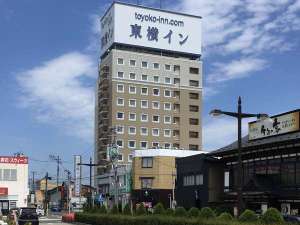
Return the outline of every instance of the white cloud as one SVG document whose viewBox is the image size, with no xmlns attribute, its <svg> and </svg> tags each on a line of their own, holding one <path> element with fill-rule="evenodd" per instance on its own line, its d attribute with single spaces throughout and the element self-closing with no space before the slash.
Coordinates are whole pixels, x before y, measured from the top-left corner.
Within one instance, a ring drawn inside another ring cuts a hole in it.
<svg viewBox="0 0 300 225">
<path fill-rule="evenodd" d="M 242 78 L 251 75 L 253 72 L 262 70 L 263 69 L 267 66 L 267 62 L 265 60 L 257 58 L 244 58 L 240 59 L 234 60 L 228 63 L 215 63 L 211 66 L 213 66 L 213 73 L 209 75 L 207 80 L 209 84 L 210 83 L 221 82 L 234 79 Z"/>
<path fill-rule="evenodd" d="M 237 140 L 237 120 L 233 118 L 225 117 L 226 116 L 219 118 L 205 118 L 203 129 L 203 150 L 208 151 L 216 150 L 217 149 L 225 146 Z M 242 124 L 242 136 L 246 136 L 248 129 L 248 122 L 251 120 L 245 119 Z"/>
<path fill-rule="evenodd" d="M 94 83 L 97 67 L 90 56 L 77 52 L 70 52 L 45 62 L 38 66 L 28 70 L 19 73 L 17 79 L 23 93 L 20 99 L 22 106 L 33 109 L 38 120 L 44 122 L 57 125 L 55 126 L 65 129 L 69 135 L 76 136 L 90 142 L 93 132 L 94 93 L 93 88 L 89 84 L 91 80 L 94 87 Z"/>
</svg>

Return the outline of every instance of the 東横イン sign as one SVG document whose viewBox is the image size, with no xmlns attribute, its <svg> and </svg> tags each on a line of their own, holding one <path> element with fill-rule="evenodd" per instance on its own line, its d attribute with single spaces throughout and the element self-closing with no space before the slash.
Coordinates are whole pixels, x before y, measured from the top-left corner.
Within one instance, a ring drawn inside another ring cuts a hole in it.
<svg viewBox="0 0 300 225">
<path fill-rule="evenodd" d="M 156 9 L 149 8 L 122 3 L 115 2 L 108 10 L 102 18 L 101 21 L 101 54 L 104 54 L 107 49 L 114 43 L 158 49 L 170 51 L 201 55 L 201 17 L 172 12 Z"/>
</svg>

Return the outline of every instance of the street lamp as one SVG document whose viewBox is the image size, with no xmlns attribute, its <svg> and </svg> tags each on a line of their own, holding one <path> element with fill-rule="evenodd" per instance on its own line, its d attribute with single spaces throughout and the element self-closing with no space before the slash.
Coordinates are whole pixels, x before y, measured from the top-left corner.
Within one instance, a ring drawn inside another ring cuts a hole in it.
<svg viewBox="0 0 300 225">
<path fill-rule="evenodd" d="M 240 215 L 242 211 L 243 207 L 242 186 L 242 154 L 241 156 L 242 148 L 242 125 L 241 123 L 243 118 L 248 118 L 255 117 L 259 120 L 262 121 L 271 122 L 272 119 L 266 114 L 263 113 L 257 114 L 242 113 L 241 98 L 239 95 L 238 102 L 238 111 L 236 112 L 231 112 L 223 111 L 219 109 L 215 109 L 208 113 L 212 116 L 216 116 L 225 115 L 237 118 L 238 122 L 238 175 L 237 202 L 237 214 Z"/>
</svg>

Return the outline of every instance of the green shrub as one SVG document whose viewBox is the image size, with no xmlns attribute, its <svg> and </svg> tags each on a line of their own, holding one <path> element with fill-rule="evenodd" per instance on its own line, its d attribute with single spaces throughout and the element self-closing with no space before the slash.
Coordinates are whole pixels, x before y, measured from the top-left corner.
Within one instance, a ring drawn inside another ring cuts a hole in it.
<svg viewBox="0 0 300 225">
<path fill-rule="evenodd" d="M 105 205 L 101 205 L 97 210 L 97 213 L 104 214 L 108 213 L 107 212 L 106 206 Z"/>
<path fill-rule="evenodd" d="M 188 213 L 187 213 L 189 217 L 198 217 L 200 212 L 198 208 L 194 207 L 193 207 L 189 209 Z"/>
<path fill-rule="evenodd" d="M 206 219 L 215 218 L 216 216 L 214 212 L 211 208 L 207 207 L 203 207 L 200 211 L 199 216 L 202 218 Z"/>
<path fill-rule="evenodd" d="M 153 214 L 160 215 L 164 214 L 165 212 L 165 211 L 164 207 L 162 203 L 159 203 L 155 205 L 154 208 Z"/>
<path fill-rule="evenodd" d="M 231 214 L 226 212 L 221 213 L 217 218 L 219 221 L 228 221 L 233 220 L 233 218 Z"/>
<path fill-rule="evenodd" d="M 171 208 L 167 208 L 165 211 L 165 215 L 172 216 L 174 215 L 174 210 Z"/>
<path fill-rule="evenodd" d="M 118 214 L 119 212 L 118 205 L 113 205 L 112 209 L 110 211 L 111 214 Z"/>
<path fill-rule="evenodd" d="M 263 223 L 269 224 L 278 223 L 282 223 L 284 221 L 282 216 L 280 212 L 275 208 L 270 208 L 262 215 L 261 219 Z"/>
<path fill-rule="evenodd" d="M 136 211 L 136 215 L 143 215 L 147 214 L 146 208 L 145 208 L 143 204 L 141 204 L 137 207 Z"/>
<path fill-rule="evenodd" d="M 177 217 L 183 217 L 187 216 L 187 212 L 186 212 L 185 208 L 181 207 L 177 207 L 174 212 L 174 215 Z"/>
<path fill-rule="evenodd" d="M 247 209 L 239 216 L 239 221 L 244 222 L 254 222 L 258 221 L 258 218 L 254 211 Z"/>
<path fill-rule="evenodd" d="M 130 204 L 126 204 L 123 209 L 122 213 L 125 215 L 132 215 L 130 206 L 128 205 Z"/>
</svg>

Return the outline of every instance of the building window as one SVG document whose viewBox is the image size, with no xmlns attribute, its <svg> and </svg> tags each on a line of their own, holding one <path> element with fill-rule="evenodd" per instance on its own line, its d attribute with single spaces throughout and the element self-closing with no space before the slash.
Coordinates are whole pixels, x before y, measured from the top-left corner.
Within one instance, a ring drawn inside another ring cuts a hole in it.
<svg viewBox="0 0 300 225">
<path fill-rule="evenodd" d="M 148 114 L 141 114 L 141 121 L 144 122 L 148 122 Z"/>
<path fill-rule="evenodd" d="M 159 96 L 160 93 L 159 88 L 153 88 L 153 95 L 155 96 Z"/>
<path fill-rule="evenodd" d="M 136 94 L 136 87 L 134 86 L 129 86 L 129 93 L 132 94 Z"/>
<path fill-rule="evenodd" d="M 141 141 L 140 143 L 140 147 L 143 149 L 147 149 L 148 143 L 147 141 Z"/>
<path fill-rule="evenodd" d="M 128 133 L 132 135 L 135 135 L 136 133 L 136 127 L 130 126 L 128 129 Z"/>
<path fill-rule="evenodd" d="M 155 69 L 159 69 L 160 67 L 159 63 L 153 63 L 153 68 Z"/>
<path fill-rule="evenodd" d="M 195 181 L 196 185 L 203 185 L 203 174 L 197 174 L 195 177 Z"/>
<path fill-rule="evenodd" d="M 195 179 L 194 175 L 187 175 L 189 176 L 184 176 L 183 179 L 183 186 L 190 186 L 195 185 Z"/>
<path fill-rule="evenodd" d="M 124 134 L 124 126 L 120 125 L 119 124 L 116 128 L 117 135 L 118 134 Z"/>
<path fill-rule="evenodd" d="M 158 115 L 153 115 L 152 120 L 152 122 L 157 123 L 159 123 L 160 119 L 160 116 Z"/>
<path fill-rule="evenodd" d="M 164 96 L 167 97 L 171 97 L 171 91 L 169 90 L 164 90 Z"/>
<path fill-rule="evenodd" d="M 192 74 L 199 74 L 199 68 L 191 67 L 189 69 L 189 73 Z"/>
<path fill-rule="evenodd" d="M 165 64 L 165 70 L 170 71 L 171 70 L 171 66 L 169 64 Z"/>
<path fill-rule="evenodd" d="M 132 121 L 136 121 L 136 113 L 129 113 L 129 120 Z"/>
<path fill-rule="evenodd" d="M 120 78 L 124 78 L 124 72 L 119 71 L 117 74 L 117 77 Z"/>
<path fill-rule="evenodd" d="M 132 162 L 133 156 L 134 155 L 130 154 L 128 156 L 128 162 Z"/>
<path fill-rule="evenodd" d="M 189 137 L 192 138 L 198 138 L 199 137 L 199 133 L 194 131 L 189 131 Z"/>
<path fill-rule="evenodd" d="M 141 95 L 148 95 L 148 88 L 146 87 L 142 87 L 141 90 Z"/>
<path fill-rule="evenodd" d="M 131 59 L 129 62 L 129 65 L 132 66 L 136 66 L 136 60 Z"/>
<path fill-rule="evenodd" d="M 169 129 L 164 129 L 164 136 L 167 137 L 171 137 L 171 130 Z"/>
<path fill-rule="evenodd" d="M 199 119 L 195 118 L 190 118 L 189 121 L 190 125 L 199 125 Z"/>
<path fill-rule="evenodd" d="M 142 81 L 148 81 L 148 75 L 142 74 Z"/>
<path fill-rule="evenodd" d="M 164 123 L 167 124 L 171 124 L 171 116 L 167 116 L 169 115 L 165 116 L 164 117 Z"/>
<path fill-rule="evenodd" d="M 117 60 L 117 64 L 120 65 L 124 65 L 124 59 L 122 58 L 118 58 Z"/>
<path fill-rule="evenodd" d="M 17 170 L 15 169 L 2 169 L 3 173 L 2 178 L 0 174 L 0 180 L 7 181 L 17 181 Z M 1 170 L 0 168 L 0 172 L 1 174 Z"/>
<path fill-rule="evenodd" d="M 191 99 L 193 99 L 198 100 L 199 98 L 199 93 L 189 93 L 190 100 Z"/>
<path fill-rule="evenodd" d="M 148 108 L 148 100 L 141 100 L 141 108 Z"/>
<path fill-rule="evenodd" d="M 120 140 L 120 139 L 116 141 L 117 146 L 121 148 L 123 148 L 123 140 Z"/>
<path fill-rule="evenodd" d="M 194 87 L 199 87 L 199 81 L 195 80 L 189 80 L 189 86 Z"/>
<path fill-rule="evenodd" d="M 159 83 L 159 76 L 153 76 L 153 81 L 157 83 Z"/>
<path fill-rule="evenodd" d="M 190 144 L 189 146 L 189 150 L 198 150 L 199 148 L 199 146 L 198 145 L 194 145 Z"/>
<path fill-rule="evenodd" d="M 178 65 L 174 65 L 174 73 L 179 74 L 180 70 L 180 66 Z"/>
<path fill-rule="evenodd" d="M 174 78 L 173 83 L 174 81 L 175 86 L 177 84 L 180 84 L 180 78 Z"/>
<path fill-rule="evenodd" d="M 159 128 L 153 128 L 152 131 L 152 135 L 155 136 L 159 136 Z"/>
<path fill-rule="evenodd" d="M 171 84 L 171 78 L 169 77 L 165 77 L 165 83 L 167 84 Z"/>
<path fill-rule="evenodd" d="M 143 136 L 147 136 L 148 134 L 148 128 L 144 127 L 141 127 L 140 130 L 140 134 Z"/>
<path fill-rule="evenodd" d="M 189 108 L 190 112 L 199 112 L 199 106 L 195 105 L 190 105 Z"/>
<path fill-rule="evenodd" d="M 120 154 L 118 156 L 118 161 L 121 161 L 119 162 L 123 161 L 123 156 L 124 155 Z"/>
<path fill-rule="evenodd" d="M 152 148 L 157 149 L 159 148 L 159 142 L 152 142 Z"/>
<path fill-rule="evenodd" d="M 116 118 L 119 120 L 124 120 L 124 112 L 117 112 Z"/>
<path fill-rule="evenodd" d="M 148 68 L 148 62 L 144 61 L 143 60 L 141 64 L 142 68 Z"/>
<path fill-rule="evenodd" d="M 164 110 L 171 110 L 171 103 L 166 102 L 165 104 L 164 102 Z"/>
<path fill-rule="evenodd" d="M 129 107 L 136 107 L 136 99 L 129 99 Z"/>
<path fill-rule="evenodd" d="M 160 102 L 156 101 L 153 101 L 152 104 L 152 108 L 155 109 L 159 109 L 160 107 Z"/>
<path fill-rule="evenodd" d="M 117 105 L 120 106 L 124 106 L 124 98 L 117 98 Z"/>
<path fill-rule="evenodd" d="M 129 140 L 128 143 L 128 148 L 135 148 L 136 146 L 136 141 L 134 140 Z"/>
<path fill-rule="evenodd" d="M 134 73 L 130 73 L 129 75 L 129 79 L 134 80 L 136 80 L 136 74 Z"/>
<path fill-rule="evenodd" d="M 151 189 L 152 187 L 153 182 L 153 178 L 141 178 L 141 188 L 144 189 Z"/>
<path fill-rule="evenodd" d="M 153 158 L 151 157 L 142 157 L 142 168 L 152 168 L 153 166 Z"/>
<path fill-rule="evenodd" d="M 117 84 L 117 92 L 122 93 L 124 93 L 124 85 L 122 84 Z"/>
<path fill-rule="evenodd" d="M 170 143 L 164 143 L 164 148 L 166 149 L 170 149 L 171 145 Z"/>
</svg>

